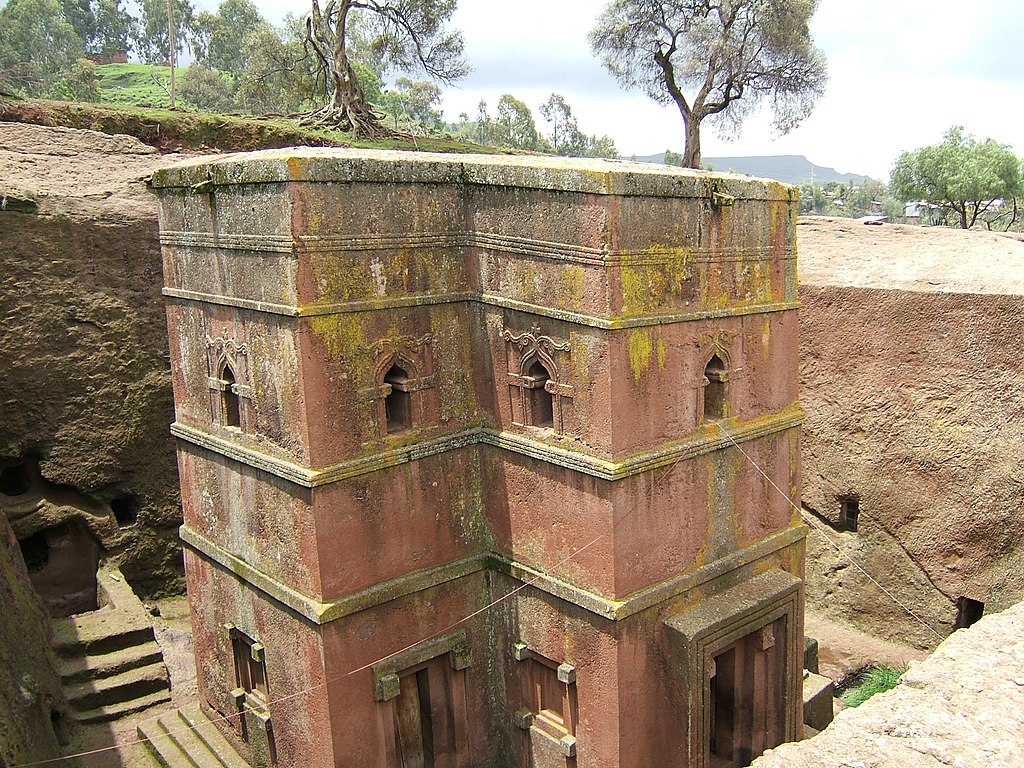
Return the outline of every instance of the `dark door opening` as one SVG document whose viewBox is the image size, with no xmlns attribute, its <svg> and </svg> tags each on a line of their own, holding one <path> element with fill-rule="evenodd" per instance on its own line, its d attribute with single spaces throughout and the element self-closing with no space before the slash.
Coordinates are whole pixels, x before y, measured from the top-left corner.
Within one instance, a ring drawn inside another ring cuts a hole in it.
<svg viewBox="0 0 1024 768">
<path fill-rule="evenodd" d="M 737 768 L 747 765 L 766 750 L 782 743 L 784 736 L 785 617 L 738 640 L 714 655 L 714 668 L 710 680 L 708 741 L 710 764 L 716 768 Z"/>
</svg>

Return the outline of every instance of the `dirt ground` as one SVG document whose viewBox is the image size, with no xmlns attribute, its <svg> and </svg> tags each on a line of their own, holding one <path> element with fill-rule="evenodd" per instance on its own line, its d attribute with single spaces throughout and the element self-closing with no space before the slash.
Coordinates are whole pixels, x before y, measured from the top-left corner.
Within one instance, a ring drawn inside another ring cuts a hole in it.
<svg viewBox="0 0 1024 768">
<path fill-rule="evenodd" d="M 857 671 L 872 663 L 879 663 L 905 667 L 911 662 L 926 659 L 928 652 L 876 638 L 845 625 L 837 623 L 808 610 L 805 616 L 805 634 L 817 640 L 819 645 L 819 672 L 839 684 Z"/>
</svg>

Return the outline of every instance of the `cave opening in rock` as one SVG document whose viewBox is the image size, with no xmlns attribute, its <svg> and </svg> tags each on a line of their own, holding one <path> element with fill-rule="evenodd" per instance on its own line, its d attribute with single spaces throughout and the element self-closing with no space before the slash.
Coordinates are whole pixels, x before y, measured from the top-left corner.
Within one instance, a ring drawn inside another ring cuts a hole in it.
<svg viewBox="0 0 1024 768">
<path fill-rule="evenodd" d="M 29 490 L 31 483 L 27 469 L 26 464 L 20 464 L 4 467 L 0 472 L 0 493 L 9 497 L 19 496 L 25 493 Z"/>
<path fill-rule="evenodd" d="M 29 573 L 35 573 L 44 569 L 49 561 L 49 546 L 44 532 L 39 532 L 19 541 L 23 559 Z"/>
<path fill-rule="evenodd" d="M 141 500 L 135 494 L 129 493 L 112 500 L 110 504 L 111 509 L 120 528 L 127 527 L 136 523 L 138 518 L 138 514 L 141 508 Z"/>
<path fill-rule="evenodd" d="M 967 628 L 974 624 L 982 618 L 984 610 L 984 603 L 965 596 L 960 596 L 957 602 L 957 611 L 954 623 L 954 629 Z"/>
</svg>

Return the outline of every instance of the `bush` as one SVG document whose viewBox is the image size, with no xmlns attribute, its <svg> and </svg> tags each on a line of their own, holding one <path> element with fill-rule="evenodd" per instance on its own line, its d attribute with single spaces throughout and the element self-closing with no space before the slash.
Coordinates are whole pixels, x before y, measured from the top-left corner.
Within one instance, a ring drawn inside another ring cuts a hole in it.
<svg viewBox="0 0 1024 768">
<path fill-rule="evenodd" d="M 58 79 L 49 90 L 49 94 L 58 100 L 89 102 L 97 103 L 101 101 L 100 80 L 95 62 L 83 58 L 75 61 L 71 68 Z"/>
<path fill-rule="evenodd" d="M 179 92 L 182 101 L 201 111 L 224 112 L 231 111 L 235 108 L 234 93 L 234 86 L 221 73 L 206 68 L 199 64 L 193 64 L 186 70 L 182 79 Z"/>
</svg>

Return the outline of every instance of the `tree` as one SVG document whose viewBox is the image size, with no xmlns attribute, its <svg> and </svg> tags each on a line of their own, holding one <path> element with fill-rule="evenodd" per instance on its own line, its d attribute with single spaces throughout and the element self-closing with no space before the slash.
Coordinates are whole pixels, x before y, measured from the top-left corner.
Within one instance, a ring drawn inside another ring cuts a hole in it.
<svg viewBox="0 0 1024 768">
<path fill-rule="evenodd" d="M 63 74 L 70 71 L 75 63 L 84 53 L 84 43 L 64 16 L 57 0 L 10 0 L 0 11 L 0 69 L 14 87 L 30 95 L 40 95 Z"/>
<path fill-rule="evenodd" d="M 121 52 L 128 52 L 131 47 L 129 41 L 137 36 L 137 20 L 120 5 L 120 0 L 100 0 L 95 4 L 93 31 L 92 37 L 86 41 L 87 50 L 93 53 L 111 55 Z"/>
<path fill-rule="evenodd" d="M 435 108 L 440 102 L 442 91 L 436 84 L 429 81 L 414 81 L 409 78 L 402 77 L 396 79 L 395 84 L 396 89 L 401 95 L 405 110 L 409 117 L 428 129 L 441 127 L 442 119 L 442 113 Z"/>
<path fill-rule="evenodd" d="M 493 123 L 494 132 L 493 136 L 494 142 L 504 146 L 522 149 L 537 149 L 539 144 L 539 137 L 532 113 L 525 103 L 509 94 L 503 94 L 499 100 L 497 107 L 496 117 Z"/>
<path fill-rule="evenodd" d="M 993 206 L 997 200 L 1014 197 L 1022 191 L 1021 161 L 1007 145 L 1000 144 L 991 139 L 980 142 L 965 134 L 963 126 L 953 126 L 946 132 L 943 142 L 916 150 L 902 153 L 896 162 L 892 174 L 892 187 L 897 197 L 904 201 L 923 200 L 947 206 L 957 214 L 962 228 L 967 229 L 974 225 L 980 215 Z"/>
<path fill-rule="evenodd" d="M 170 61 L 170 45 L 168 35 L 168 7 L 167 0 L 139 0 L 140 19 L 135 31 L 136 52 L 145 63 L 160 63 Z M 175 53 L 179 54 L 186 49 L 193 23 L 194 10 L 190 0 L 172 0 L 174 27 Z"/>
<path fill-rule="evenodd" d="M 307 38 L 328 76 L 331 87 L 331 102 L 316 114 L 317 122 L 333 124 L 364 137 L 373 137 L 387 133 L 366 98 L 350 61 L 350 19 L 364 13 L 361 30 L 367 37 L 371 48 L 380 52 L 382 61 L 401 70 L 422 71 L 433 79 L 448 83 L 465 75 L 468 69 L 463 59 L 463 41 L 460 33 L 448 30 L 446 25 L 455 9 L 457 0 L 327 0 L 321 9 L 320 0 L 312 0 L 312 9 L 307 21 Z"/>
<path fill-rule="evenodd" d="M 191 106 L 203 111 L 220 112 L 229 112 L 234 106 L 234 85 L 220 73 L 209 69 L 199 63 L 193 63 L 186 70 L 182 78 L 179 92 L 182 100 Z"/>
<path fill-rule="evenodd" d="M 685 133 L 684 166 L 696 168 L 701 165 L 700 126 L 709 119 L 723 130 L 737 130 L 745 117 L 758 105 L 766 101 L 772 106 L 776 129 L 785 134 L 809 115 L 816 101 L 823 93 L 827 67 L 822 52 L 813 45 L 808 24 L 820 0 L 614 0 L 603 10 L 589 36 L 592 49 L 621 84 L 629 88 L 640 88 L 658 102 L 674 104 L 683 118 Z"/>
<path fill-rule="evenodd" d="M 246 45 L 247 38 L 268 24 L 251 0 L 225 0 L 219 6 L 216 13 L 204 11 L 195 16 L 192 26 L 192 45 L 197 62 L 209 69 L 237 74 L 242 68 L 249 52 Z"/>
</svg>

